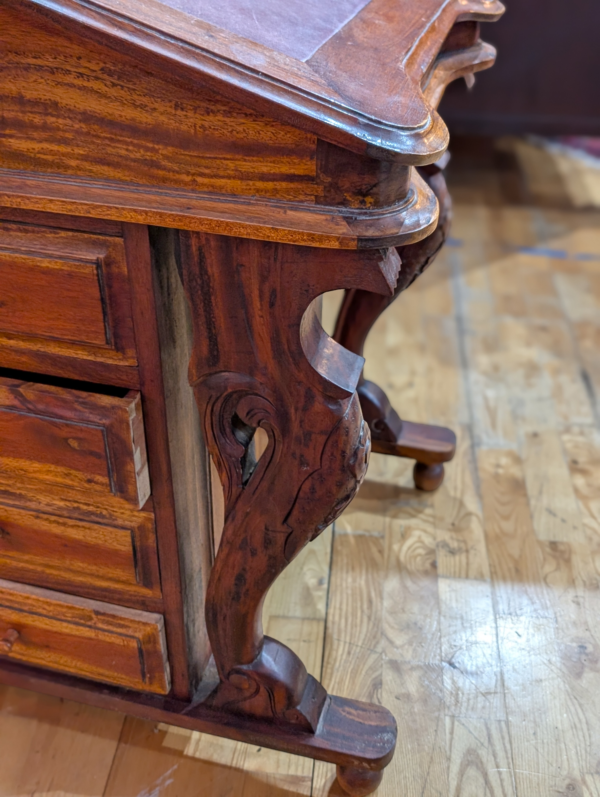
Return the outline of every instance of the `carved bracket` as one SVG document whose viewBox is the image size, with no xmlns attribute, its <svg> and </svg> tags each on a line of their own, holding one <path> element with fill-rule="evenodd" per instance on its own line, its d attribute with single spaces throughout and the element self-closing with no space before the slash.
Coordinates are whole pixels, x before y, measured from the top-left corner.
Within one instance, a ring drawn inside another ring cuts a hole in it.
<svg viewBox="0 0 600 797">
<path fill-rule="evenodd" d="M 207 589 L 206 623 L 221 683 L 208 699 L 213 708 L 288 725 L 314 733 L 328 695 L 291 650 L 263 634 L 261 617 L 264 598 L 271 585 L 302 548 L 336 518 L 353 497 L 366 472 L 371 441 L 355 390 L 363 365 L 362 357 L 347 351 L 323 332 L 314 301 L 324 292 L 346 286 L 392 295 L 401 263 L 396 251 L 342 252 L 194 233 L 180 233 L 180 265 L 185 289 L 192 308 L 195 341 L 189 374 L 203 422 L 206 440 L 222 480 L 225 496 L 225 528 Z M 252 440 L 257 428 L 265 430 L 269 443 L 257 463 L 253 456 Z"/>
</svg>

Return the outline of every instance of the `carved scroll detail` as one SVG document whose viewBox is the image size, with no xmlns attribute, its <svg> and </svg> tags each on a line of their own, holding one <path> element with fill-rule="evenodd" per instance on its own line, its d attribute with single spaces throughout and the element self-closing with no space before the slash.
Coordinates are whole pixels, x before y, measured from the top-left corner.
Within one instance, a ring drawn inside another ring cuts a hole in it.
<svg viewBox="0 0 600 797">
<path fill-rule="evenodd" d="M 433 165 L 420 170 L 438 198 L 440 209 L 438 225 L 432 234 L 420 242 L 397 248 L 403 265 L 394 294 L 384 296 L 362 289 L 347 290 L 337 319 L 334 339 L 351 352 L 362 355 L 367 337 L 374 323 L 387 308 L 433 261 L 444 243 L 449 232 L 452 214 L 451 200 L 441 170 Z M 444 476 L 443 464 L 454 457 L 456 438 L 451 430 L 439 427 L 403 422 L 383 390 L 376 384 L 361 376 L 358 385 L 358 393 L 364 417 L 370 428 L 374 451 L 417 459 L 414 473 L 416 485 L 425 491 L 438 488 Z"/>
<path fill-rule="evenodd" d="M 189 374 L 203 421 L 206 441 L 222 480 L 225 496 L 225 527 L 209 583 L 206 608 L 207 627 L 221 683 L 208 699 L 213 708 L 295 726 L 304 731 L 315 732 L 327 694 L 290 649 L 263 634 L 261 615 L 267 590 L 300 550 L 334 520 L 353 497 L 366 472 L 371 441 L 355 390 L 363 359 L 342 349 L 322 332 L 313 302 L 322 292 L 351 284 L 391 293 L 400 264 L 396 252 L 335 252 L 191 233 L 181 233 L 181 268 L 194 322 L 194 350 Z M 252 438 L 259 426 L 267 433 L 268 445 L 257 463 L 253 458 Z"/>
</svg>

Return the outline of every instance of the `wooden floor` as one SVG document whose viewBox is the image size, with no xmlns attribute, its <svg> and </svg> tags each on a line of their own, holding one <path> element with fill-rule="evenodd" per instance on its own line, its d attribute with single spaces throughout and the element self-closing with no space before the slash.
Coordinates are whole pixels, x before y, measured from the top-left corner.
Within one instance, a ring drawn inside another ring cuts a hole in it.
<svg viewBox="0 0 600 797">
<path fill-rule="evenodd" d="M 528 205 L 515 195 L 514 176 L 468 163 L 450 173 L 456 206 L 452 241 L 436 264 L 381 320 L 369 341 L 367 375 L 382 384 L 406 419 L 448 424 L 459 434 L 458 454 L 437 494 L 423 494 L 412 488 L 411 463 L 375 455 L 360 495 L 335 525 L 303 553 L 278 582 L 266 609 L 268 633 L 296 649 L 332 693 L 384 703 L 398 718 L 399 736 L 397 752 L 377 795 L 391 797 L 600 797 L 600 402 L 600 223 L 593 213 Z M 107 797 L 277 797 L 338 795 L 332 766 L 135 720 L 17 690 L 0 688 L 0 797 L 29 795 Z"/>
</svg>

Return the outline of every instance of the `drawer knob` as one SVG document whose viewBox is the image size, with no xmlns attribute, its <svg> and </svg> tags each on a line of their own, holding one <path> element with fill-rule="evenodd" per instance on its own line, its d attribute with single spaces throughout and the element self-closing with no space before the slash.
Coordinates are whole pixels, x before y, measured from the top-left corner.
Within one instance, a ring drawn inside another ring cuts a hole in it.
<svg viewBox="0 0 600 797">
<path fill-rule="evenodd" d="M 0 654 L 6 654 L 10 653 L 15 643 L 19 637 L 19 632 L 14 629 L 9 629 L 4 635 L 0 641 Z"/>
</svg>

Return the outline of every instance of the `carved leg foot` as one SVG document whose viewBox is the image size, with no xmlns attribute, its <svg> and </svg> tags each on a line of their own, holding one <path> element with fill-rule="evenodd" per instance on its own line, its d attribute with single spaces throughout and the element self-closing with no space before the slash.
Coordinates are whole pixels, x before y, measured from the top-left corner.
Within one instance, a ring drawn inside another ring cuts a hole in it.
<svg viewBox="0 0 600 797">
<path fill-rule="evenodd" d="M 383 771 L 375 771 L 355 768 L 350 766 L 337 766 L 337 779 L 341 787 L 352 797 L 365 797 L 375 791 L 381 783 L 383 776 Z"/>
<path fill-rule="evenodd" d="M 444 477 L 443 463 L 450 461 L 454 456 L 456 448 L 456 436 L 450 429 L 427 424 L 419 424 L 401 420 L 389 401 L 388 397 L 378 385 L 368 380 L 363 380 L 357 389 L 364 417 L 371 430 L 372 442 L 372 450 L 379 453 L 417 460 L 414 470 L 415 486 L 425 491 L 432 491 L 441 485 Z"/>
<path fill-rule="evenodd" d="M 329 338 L 319 324 L 316 300 L 322 293 L 349 285 L 392 295 L 400 265 L 396 251 L 341 252 L 196 233 L 179 233 L 180 270 L 192 311 L 195 338 L 189 374 L 203 423 L 206 442 L 218 470 L 225 494 L 225 526 L 208 586 L 205 620 L 220 681 L 202 704 L 202 708 L 230 723 L 266 733 L 269 745 L 297 751 L 329 749 L 324 758 L 343 764 L 349 759 L 373 768 L 389 758 L 395 742 L 395 725 L 390 714 L 366 703 L 349 707 L 327 693 L 289 648 L 262 633 L 262 607 L 268 589 L 301 549 L 330 524 L 351 501 L 365 475 L 370 448 L 369 428 L 363 419 L 356 388 L 364 361 Z M 253 435 L 260 426 L 269 440 L 258 462 L 254 459 Z M 378 739 L 368 738 L 375 728 Z"/>
<path fill-rule="evenodd" d="M 425 490 L 435 490 L 444 479 L 443 463 L 452 460 L 455 451 L 456 437 L 450 429 L 402 421 L 383 390 L 373 382 L 361 379 L 358 389 L 363 414 L 370 427 L 374 451 L 390 455 L 417 459 L 417 465 L 414 470 L 416 487 Z M 366 339 L 374 323 L 384 311 L 432 262 L 445 241 L 450 226 L 451 214 L 451 203 L 442 174 L 433 166 L 425 176 L 440 201 L 440 220 L 434 233 L 421 242 L 398 249 L 402 263 L 400 275 L 394 294 L 383 296 L 359 289 L 347 290 L 337 321 L 333 338 L 352 352 L 362 355 Z"/>
<path fill-rule="evenodd" d="M 437 464 L 429 465 L 420 462 L 416 462 L 413 470 L 413 474 L 416 487 L 424 491 L 433 491 L 437 489 L 443 481 L 445 473 L 443 464 Z"/>
</svg>

